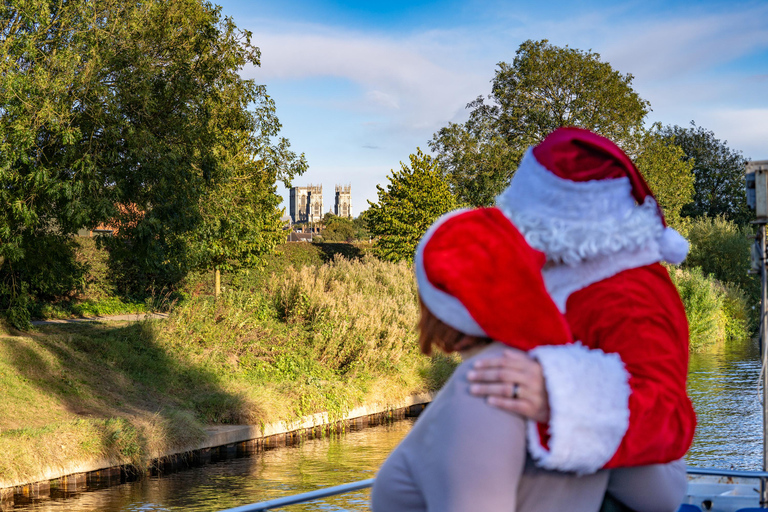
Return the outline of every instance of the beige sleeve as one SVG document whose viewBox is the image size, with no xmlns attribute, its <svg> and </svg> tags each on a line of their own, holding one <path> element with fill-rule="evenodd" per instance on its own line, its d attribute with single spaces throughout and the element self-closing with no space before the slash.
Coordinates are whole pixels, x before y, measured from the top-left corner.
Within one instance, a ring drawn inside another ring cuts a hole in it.
<svg viewBox="0 0 768 512">
<path fill-rule="evenodd" d="M 637 512 L 673 512 L 677 510 L 684 499 L 687 489 L 687 479 L 685 462 L 681 459 L 670 463 L 614 469 L 610 470 L 610 476 L 608 486 L 608 493 L 625 505 Z"/>
</svg>

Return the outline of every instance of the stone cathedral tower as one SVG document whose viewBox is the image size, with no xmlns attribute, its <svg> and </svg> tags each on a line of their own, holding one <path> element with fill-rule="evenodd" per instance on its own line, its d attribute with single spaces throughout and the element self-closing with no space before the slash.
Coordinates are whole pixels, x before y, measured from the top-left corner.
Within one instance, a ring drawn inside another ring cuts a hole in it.
<svg viewBox="0 0 768 512">
<path fill-rule="evenodd" d="M 322 185 L 316 186 L 311 184 L 306 187 L 292 187 L 290 190 L 290 199 L 289 212 L 293 223 L 318 222 L 322 221 L 323 212 Z"/>
<path fill-rule="evenodd" d="M 336 216 L 350 218 L 352 217 L 351 208 L 351 185 L 335 185 L 335 192 L 334 213 Z"/>
</svg>

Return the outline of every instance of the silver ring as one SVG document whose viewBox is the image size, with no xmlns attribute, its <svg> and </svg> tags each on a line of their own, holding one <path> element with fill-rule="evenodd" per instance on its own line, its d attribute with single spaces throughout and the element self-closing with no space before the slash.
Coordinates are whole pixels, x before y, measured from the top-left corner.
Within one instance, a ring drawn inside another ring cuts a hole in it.
<svg viewBox="0 0 768 512">
<path fill-rule="evenodd" d="M 518 383 L 514 383 L 513 385 L 511 398 L 514 399 L 518 399 L 519 384 Z"/>
</svg>

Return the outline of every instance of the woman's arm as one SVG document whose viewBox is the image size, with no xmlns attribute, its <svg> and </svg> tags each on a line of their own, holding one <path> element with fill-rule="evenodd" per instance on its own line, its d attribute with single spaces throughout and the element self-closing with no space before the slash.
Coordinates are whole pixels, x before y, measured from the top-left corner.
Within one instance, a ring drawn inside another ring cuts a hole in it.
<svg viewBox="0 0 768 512">
<path fill-rule="evenodd" d="M 677 510 L 685 497 L 688 483 L 685 464 L 682 459 L 665 464 L 656 464 L 644 466 L 611 469 L 608 485 L 608 493 L 635 512 L 673 512 Z"/>
<path fill-rule="evenodd" d="M 466 512 L 481 510 L 504 512 L 515 509 L 519 481 L 526 458 L 526 421 L 518 415 L 509 413 L 488 405 L 485 400 L 469 394 L 466 374 L 471 368 L 471 360 L 459 366 L 434 402 L 429 405 L 415 425 L 409 444 L 413 449 L 408 455 L 416 481 L 421 483 L 429 510 L 452 512 Z M 490 347 L 474 359 L 502 354 L 503 347 L 497 345 Z"/>
</svg>

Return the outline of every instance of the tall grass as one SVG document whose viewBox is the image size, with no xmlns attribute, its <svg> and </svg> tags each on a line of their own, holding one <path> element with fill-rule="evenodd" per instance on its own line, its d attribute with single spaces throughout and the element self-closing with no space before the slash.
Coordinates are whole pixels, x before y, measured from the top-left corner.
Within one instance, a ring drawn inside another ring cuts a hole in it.
<svg viewBox="0 0 768 512">
<path fill-rule="evenodd" d="M 266 278 L 242 278 L 237 287 L 230 288 L 217 301 L 207 296 L 193 297 L 175 309 L 159 336 L 178 357 L 214 368 L 243 400 L 232 417 L 231 404 L 196 404 L 198 411 L 209 421 L 260 421 L 300 417 L 305 414 L 324 411 L 339 415 L 364 402 L 388 402 L 405 394 L 436 387 L 445 376 L 442 368 L 452 368 L 452 359 L 438 358 L 431 362 L 418 354 L 415 331 L 418 311 L 412 270 L 406 265 L 383 262 L 368 256 L 359 261 L 336 256 L 329 264 L 287 268 Z"/>
<path fill-rule="evenodd" d="M 746 295 L 738 286 L 720 282 L 710 276 L 705 275 L 699 267 L 684 269 L 674 268 L 670 270 L 670 275 L 679 292 L 685 308 L 689 325 L 691 351 L 704 351 L 716 348 L 728 341 L 748 339 L 750 329 L 748 308 Z"/>
<path fill-rule="evenodd" d="M 457 360 L 444 356 L 425 358 L 418 351 L 416 340 L 417 302 L 412 270 L 406 265 L 388 263 L 367 257 L 349 260 L 338 256 L 327 263 L 307 266 L 286 265 L 274 273 L 235 274 L 220 299 L 193 293 L 175 307 L 167 320 L 138 323 L 52 325 L 26 336 L 0 336 L 0 384 L 5 393 L 0 405 L 0 481 L 20 477 L 34 479 L 44 465 L 61 460 L 51 449 L 64 445 L 63 460 L 73 462 L 103 457 L 140 466 L 157 453 L 193 442 L 203 436 L 203 425 L 215 423 L 264 424 L 283 420 L 289 424 L 308 414 L 327 411 L 332 420 L 361 404 L 386 406 L 411 393 L 437 389 L 450 374 Z"/>
<path fill-rule="evenodd" d="M 319 267 L 304 267 L 273 278 L 270 284 L 271 297 L 280 320 L 292 325 L 301 326 L 310 333 L 307 342 L 314 358 L 335 371 L 344 374 L 362 371 L 389 371 L 397 367 L 405 355 L 414 354 L 416 345 L 414 335 L 418 312 L 415 284 L 410 266 L 403 263 L 390 264 L 368 256 L 361 261 L 351 261 L 337 257 L 330 264 Z"/>
<path fill-rule="evenodd" d="M 751 229 L 719 217 L 715 218 L 700 217 L 692 219 L 684 219 L 682 229 L 691 243 L 691 250 L 681 270 L 671 271 L 685 304 L 691 330 L 691 345 L 694 350 L 705 350 L 717 347 L 728 341 L 748 339 L 756 327 L 759 313 L 760 289 L 759 279 L 748 273 L 750 268 L 750 248 L 754 241 Z"/>
</svg>

